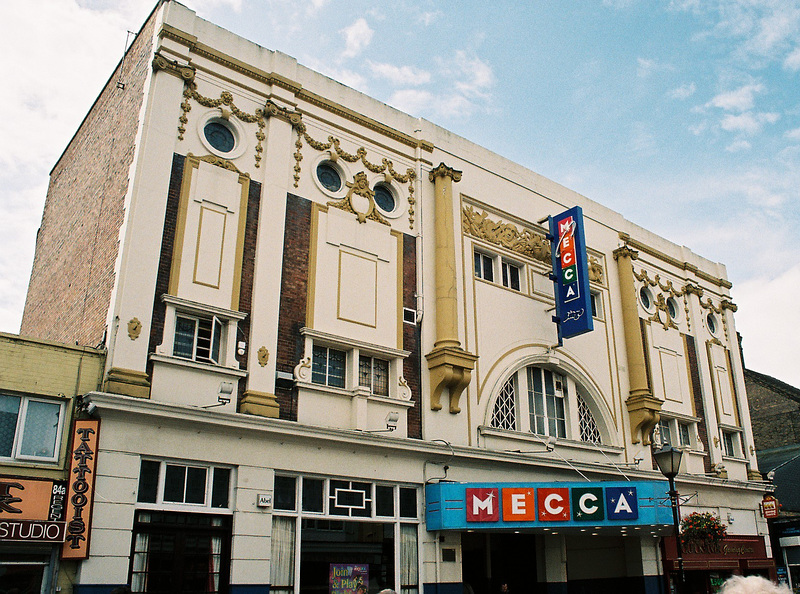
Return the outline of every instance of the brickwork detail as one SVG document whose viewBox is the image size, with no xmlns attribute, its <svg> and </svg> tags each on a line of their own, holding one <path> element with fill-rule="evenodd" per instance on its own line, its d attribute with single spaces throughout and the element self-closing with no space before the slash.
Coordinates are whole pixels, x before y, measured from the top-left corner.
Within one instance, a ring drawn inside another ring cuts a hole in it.
<svg viewBox="0 0 800 594">
<path fill-rule="evenodd" d="M 287 198 L 280 300 L 280 313 L 278 327 L 278 339 L 276 359 L 277 371 L 291 374 L 303 354 L 304 342 L 299 330 L 305 325 L 309 271 L 310 230 L 311 224 L 312 202 L 288 193 Z M 276 398 L 280 407 L 280 419 L 297 421 L 297 389 L 276 386 Z"/>
<path fill-rule="evenodd" d="M 156 289 L 153 302 L 152 319 L 150 331 L 148 353 L 153 353 L 162 342 L 165 319 L 166 306 L 161 299 L 162 295 L 168 293 L 170 274 L 179 207 L 183 175 L 185 163 L 185 157 L 174 153 L 169 185 L 164 225 L 156 284 Z M 148 361 L 147 368 L 148 376 L 152 376 L 152 362 Z"/>
<path fill-rule="evenodd" d="M 124 206 L 146 80 L 152 59 L 152 43 L 156 16 L 155 11 L 145 24 L 52 171 L 40 229 L 37 237 L 34 261 L 21 327 L 21 334 L 72 344 L 97 345 L 102 341 L 114 282 L 114 269 L 119 247 L 118 236 L 124 217 Z M 118 80 L 124 82 L 124 89 L 117 86 Z"/>
<path fill-rule="evenodd" d="M 422 439 L 421 414 L 421 355 L 419 326 L 403 323 L 403 349 L 412 352 L 403 362 L 403 374 L 410 388 L 414 405 L 407 413 L 407 431 L 408 437 Z M 416 310 L 417 276 L 416 239 L 412 235 L 403 234 L 403 307 Z"/>
<path fill-rule="evenodd" d="M 778 381 L 771 378 L 772 382 L 764 382 L 763 377 L 747 370 L 745 370 L 745 383 L 751 416 L 753 434 L 756 450 L 761 451 L 790 446 L 800 443 L 800 390 L 789 385 L 777 386 Z"/>
<path fill-rule="evenodd" d="M 691 385 L 696 415 L 702 419 L 697 424 L 697 429 L 699 437 L 705 451 L 710 453 L 706 412 L 703 403 L 699 365 L 697 357 L 695 337 L 684 334 L 687 356 L 691 377 Z M 710 456 L 704 456 L 704 470 L 708 473 L 712 472 Z"/>
<path fill-rule="evenodd" d="M 252 342 L 250 334 L 254 279 L 255 262 L 261 194 L 261 184 L 250 180 L 242 263 L 239 304 L 239 311 L 248 314 L 246 318 L 238 323 L 239 332 L 236 341 L 244 340 L 248 350 Z M 241 369 L 246 369 L 248 353 L 246 349 L 243 355 L 239 355 L 237 347 L 237 360 Z M 246 388 L 246 378 L 242 378 L 239 383 L 239 399 L 241 399 Z"/>
</svg>

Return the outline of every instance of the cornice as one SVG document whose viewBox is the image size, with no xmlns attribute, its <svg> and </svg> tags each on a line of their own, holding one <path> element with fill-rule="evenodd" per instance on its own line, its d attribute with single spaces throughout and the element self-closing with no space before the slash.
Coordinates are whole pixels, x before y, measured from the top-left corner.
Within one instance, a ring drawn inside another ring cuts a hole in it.
<svg viewBox="0 0 800 594">
<path fill-rule="evenodd" d="M 170 39 L 187 47 L 191 53 L 269 86 L 277 86 L 294 94 L 297 98 L 331 113 L 413 148 L 419 147 L 430 154 L 435 146 L 430 142 L 422 140 L 396 130 L 303 88 L 301 84 L 279 74 L 262 70 L 251 66 L 198 41 L 196 36 L 190 35 L 171 26 L 164 24 L 159 34 L 160 38 Z"/>
<path fill-rule="evenodd" d="M 722 288 L 729 289 L 733 286 L 728 280 L 711 275 L 701 270 L 695 265 L 670 256 L 648 245 L 633 238 L 628 233 L 620 232 L 619 237 L 629 246 L 671 265 L 694 274 L 699 278 Z"/>
</svg>

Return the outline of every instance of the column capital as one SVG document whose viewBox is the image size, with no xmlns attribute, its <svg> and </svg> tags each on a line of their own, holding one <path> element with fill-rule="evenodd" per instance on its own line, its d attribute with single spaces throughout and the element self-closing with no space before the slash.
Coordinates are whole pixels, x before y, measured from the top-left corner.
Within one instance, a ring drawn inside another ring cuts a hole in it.
<svg viewBox="0 0 800 594">
<path fill-rule="evenodd" d="M 632 260 L 638 260 L 639 252 L 633 249 L 626 245 L 624 245 L 614 250 L 612 254 L 615 260 L 619 260 L 619 258 L 629 258 Z"/>
<path fill-rule="evenodd" d="M 434 182 L 437 177 L 450 177 L 455 182 L 459 182 L 462 176 L 462 172 L 446 166 L 442 161 L 438 166 L 429 172 L 429 181 Z"/>
</svg>

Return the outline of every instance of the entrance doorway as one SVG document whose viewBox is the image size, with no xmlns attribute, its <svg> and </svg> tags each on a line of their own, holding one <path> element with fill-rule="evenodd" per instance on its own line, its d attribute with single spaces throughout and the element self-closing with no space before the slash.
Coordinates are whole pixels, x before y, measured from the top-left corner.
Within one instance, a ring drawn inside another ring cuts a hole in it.
<svg viewBox="0 0 800 594">
<path fill-rule="evenodd" d="M 469 587 L 476 594 L 521 594 L 536 591 L 537 575 L 536 571 L 537 561 L 536 556 L 535 535 L 531 534 L 499 533 L 483 533 L 471 532 L 461 534 L 463 582 L 468 585 L 464 591 L 469 594 Z"/>
</svg>

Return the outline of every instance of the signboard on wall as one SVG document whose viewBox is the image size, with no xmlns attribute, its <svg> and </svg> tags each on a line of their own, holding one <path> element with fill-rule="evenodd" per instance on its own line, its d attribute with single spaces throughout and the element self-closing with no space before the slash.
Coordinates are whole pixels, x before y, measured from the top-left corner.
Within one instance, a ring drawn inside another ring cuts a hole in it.
<svg viewBox="0 0 800 594">
<path fill-rule="evenodd" d="M 659 481 L 628 481 L 624 482 L 508 483 L 434 483 L 426 486 L 426 522 L 428 530 L 452 529 L 457 530 L 469 529 L 473 530 L 548 527 L 585 526 L 589 523 L 599 526 L 672 525 L 671 508 L 666 503 L 667 483 Z"/>
<path fill-rule="evenodd" d="M 583 222 L 582 209 L 576 206 L 549 219 L 552 263 L 553 269 L 551 277 L 554 283 L 556 314 L 554 318 L 558 328 L 559 346 L 563 339 L 573 337 L 593 330 L 593 321 L 589 283 L 587 258 Z"/>
<path fill-rule="evenodd" d="M 56 543 L 63 542 L 65 537 L 64 506 L 66 483 L 58 481 L 26 479 L 15 477 L 0 477 L 0 542 Z"/>
<path fill-rule="evenodd" d="M 369 582 L 369 564 L 337 564 L 331 563 L 329 575 L 329 594 L 367 594 Z"/>
<path fill-rule="evenodd" d="M 72 446 L 70 450 L 70 469 L 67 490 L 67 509 L 66 514 L 67 530 L 61 555 L 63 559 L 88 559 L 91 512 L 94 495 L 95 471 L 97 459 L 97 450 L 99 427 L 99 419 L 76 420 L 72 429 Z"/>
</svg>

